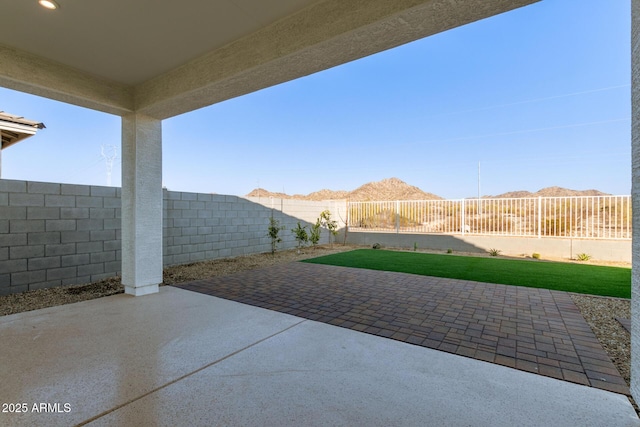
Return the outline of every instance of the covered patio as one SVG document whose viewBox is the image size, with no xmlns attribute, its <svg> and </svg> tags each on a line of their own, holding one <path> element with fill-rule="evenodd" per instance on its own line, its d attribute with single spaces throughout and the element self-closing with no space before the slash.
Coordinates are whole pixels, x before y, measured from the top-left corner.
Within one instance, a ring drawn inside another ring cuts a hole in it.
<svg viewBox="0 0 640 427">
<path fill-rule="evenodd" d="M 162 268 L 162 120 L 323 70 L 453 28 L 533 3 L 536 0 L 468 0 L 453 2 L 443 0 L 369 1 L 352 0 L 346 1 L 282 0 L 266 4 L 253 0 L 232 0 L 221 2 L 132 2 L 121 0 L 104 3 L 49 2 L 55 10 L 44 9 L 35 1 L 13 2 L 2 6 L 3 16 L 13 17 L 0 27 L 0 86 L 69 103 L 122 117 L 122 275 L 127 294 L 139 296 L 158 292 Z"/>
<path fill-rule="evenodd" d="M 379 424 L 496 425 L 496 413 L 505 425 L 576 424 L 611 425 L 640 425 L 625 396 L 447 354 L 175 288 L 159 288 L 162 278 L 162 120 L 275 85 L 535 2 L 531 0 L 405 0 L 401 1 L 307 0 L 202 2 L 135 2 L 120 0 L 103 3 L 58 1 L 59 10 L 43 10 L 35 0 L 2 4 L 0 11 L 9 18 L 0 27 L 0 86 L 120 116 L 122 120 L 122 277 L 126 294 L 68 306 L 9 316 L 1 320 L 3 378 L 2 393 L 7 403 L 29 402 L 29 414 L 11 414 L 9 425 L 134 425 L 150 423 L 162 425 Z M 640 1 L 633 0 L 633 177 L 634 229 L 639 231 L 640 133 L 637 111 L 640 101 Z M 632 340 L 634 357 L 631 393 L 640 399 L 638 362 L 640 310 L 634 309 Z M 632 304 L 638 308 L 640 277 L 634 267 Z M 33 412 L 34 402 L 51 403 L 58 411 Z M 634 237 L 633 260 L 640 260 L 639 238 Z M 63 404 L 72 402 L 69 412 Z"/>
</svg>

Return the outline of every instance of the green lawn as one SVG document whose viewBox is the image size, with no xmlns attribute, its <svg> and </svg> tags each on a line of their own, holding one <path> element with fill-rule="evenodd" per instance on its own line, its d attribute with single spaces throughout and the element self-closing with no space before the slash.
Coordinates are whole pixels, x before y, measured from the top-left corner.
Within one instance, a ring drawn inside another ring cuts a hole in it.
<svg viewBox="0 0 640 427">
<path fill-rule="evenodd" d="M 470 280 L 474 281 L 549 289 L 596 295 L 630 298 L 631 286 L 631 268 L 598 266 L 582 264 L 508 259 L 419 253 L 364 249 L 360 249 L 306 260 L 302 262 L 410 273 L 421 275 Z"/>
</svg>

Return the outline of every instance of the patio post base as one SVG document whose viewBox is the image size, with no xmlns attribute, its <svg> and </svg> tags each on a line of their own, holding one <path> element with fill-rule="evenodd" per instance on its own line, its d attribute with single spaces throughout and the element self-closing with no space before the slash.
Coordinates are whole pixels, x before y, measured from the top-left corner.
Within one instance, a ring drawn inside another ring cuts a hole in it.
<svg viewBox="0 0 640 427">
<path fill-rule="evenodd" d="M 149 284 L 151 285 L 137 286 L 133 286 L 125 285 L 125 293 L 134 296 L 142 296 L 150 294 L 159 293 L 159 284 Z"/>
</svg>

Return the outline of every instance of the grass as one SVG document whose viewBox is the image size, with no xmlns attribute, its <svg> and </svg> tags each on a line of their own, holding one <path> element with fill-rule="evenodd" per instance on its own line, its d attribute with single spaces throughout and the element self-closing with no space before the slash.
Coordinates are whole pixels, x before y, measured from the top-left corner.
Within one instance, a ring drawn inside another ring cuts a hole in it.
<svg viewBox="0 0 640 427">
<path fill-rule="evenodd" d="M 514 285 L 612 297 L 631 298 L 631 268 L 626 268 L 555 262 L 546 262 L 466 256 L 459 256 L 364 249 L 334 254 L 302 261 L 311 263 L 409 273 L 423 275 L 509 285 Z"/>
</svg>

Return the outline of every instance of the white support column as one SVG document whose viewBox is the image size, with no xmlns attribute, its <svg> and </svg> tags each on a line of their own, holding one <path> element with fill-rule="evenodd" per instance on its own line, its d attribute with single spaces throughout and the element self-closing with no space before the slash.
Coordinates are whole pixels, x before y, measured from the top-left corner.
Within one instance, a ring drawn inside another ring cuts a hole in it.
<svg viewBox="0 0 640 427">
<path fill-rule="evenodd" d="M 162 188 L 162 144 L 161 121 L 144 115 L 133 113 L 122 117 L 122 281 L 126 293 L 137 296 L 158 292 L 162 277 L 162 211 L 163 207 Z"/>
<path fill-rule="evenodd" d="M 640 401 L 640 0 L 632 0 L 631 52 L 632 58 L 632 180 L 632 286 L 631 314 L 632 320 L 631 345 L 631 393 L 636 401 Z"/>
</svg>

